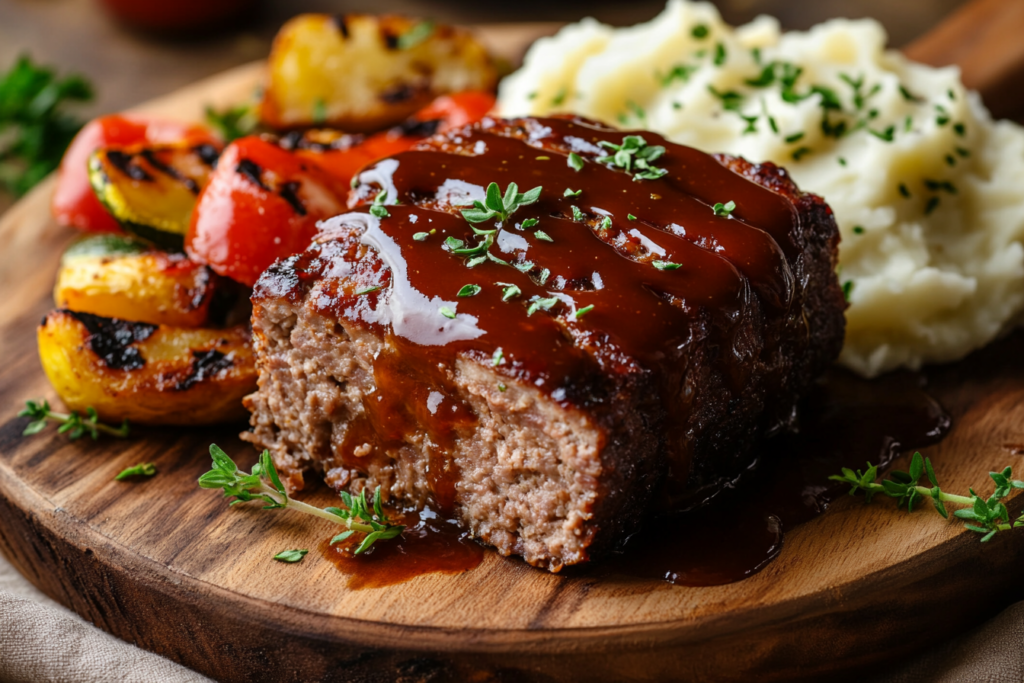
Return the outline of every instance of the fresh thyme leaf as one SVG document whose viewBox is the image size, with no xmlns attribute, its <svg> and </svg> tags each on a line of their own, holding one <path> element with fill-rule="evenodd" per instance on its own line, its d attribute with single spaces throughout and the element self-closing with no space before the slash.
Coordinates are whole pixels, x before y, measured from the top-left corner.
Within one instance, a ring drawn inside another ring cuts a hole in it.
<svg viewBox="0 0 1024 683">
<path fill-rule="evenodd" d="M 385 218 L 390 217 L 390 213 L 387 210 L 383 205 L 374 204 L 370 208 L 370 213 L 374 216 L 381 219 Z"/>
<path fill-rule="evenodd" d="M 502 348 L 499 347 L 492 355 L 492 366 L 496 367 L 502 363 L 504 357 Z"/>
<path fill-rule="evenodd" d="M 726 203 L 716 203 L 712 208 L 715 215 L 725 217 L 730 216 L 737 206 L 733 200 Z"/>
<path fill-rule="evenodd" d="M 578 190 L 574 191 L 568 188 L 563 192 L 563 197 L 579 197 L 583 190 Z"/>
<path fill-rule="evenodd" d="M 29 56 L 21 55 L 7 73 L 0 74 L 0 186 L 17 196 L 23 195 L 47 175 L 58 167 L 65 150 L 84 123 L 66 112 L 67 105 L 90 101 L 93 96 L 92 86 L 82 77 L 75 75 L 58 78 L 52 69 L 33 63 Z"/>
<path fill-rule="evenodd" d="M 529 218 L 524 220 L 520 226 L 521 229 L 528 229 L 535 226 L 539 223 L 539 220 L 535 218 Z"/>
<path fill-rule="evenodd" d="M 29 417 L 33 419 L 26 427 L 22 433 L 26 437 L 43 431 L 49 419 L 59 423 L 58 434 L 67 434 L 70 440 L 75 440 L 85 435 L 89 435 L 93 440 L 97 440 L 101 433 L 120 438 L 128 438 L 130 430 L 128 420 L 124 420 L 120 427 L 113 427 L 99 422 L 97 413 L 93 407 L 87 407 L 85 417 L 74 411 L 68 414 L 53 412 L 47 400 L 33 401 L 26 401 L 26 407 L 18 413 L 18 417 Z"/>
<path fill-rule="evenodd" d="M 115 480 L 119 481 L 123 481 L 132 477 L 149 477 L 154 476 L 157 472 L 155 465 L 151 463 L 142 463 L 125 469 L 115 476 Z"/>
<path fill-rule="evenodd" d="M 443 316 L 447 318 L 452 319 L 456 318 L 456 313 L 451 308 L 447 307 L 440 307 L 439 311 Z"/>
<path fill-rule="evenodd" d="M 576 205 L 571 206 L 573 218 L 573 221 L 578 222 L 582 222 L 584 219 L 582 212 Z"/>
<path fill-rule="evenodd" d="M 614 152 L 610 155 L 598 158 L 596 162 L 607 164 L 612 167 L 620 168 L 633 175 L 633 180 L 654 180 L 667 174 L 668 170 L 653 166 L 653 162 L 665 154 L 666 150 L 664 146 L 650 146 L 642 136 L 628 135 L 623 138 L 622 143 L 617 145 L 607 141 L 600 141 L 598 145 Z"/>
<path fill-rule="evenodd" d="M 356 531 L 350 530 L 341 533 L 333 537 L 330 542 L 330 545 L 333 545 L 337 543 L 345 540 L 352 536 Z"/>
<path fill-rule="evenodd" d="M 450 236 L 445 239 L 444 246 L 453 252 L 464 247 L 465 242 L 452 236 Z"/>
<path fill-rule="evenodd" d="M 287 563 L 296 563 L 301 561 L 308 552 L 306 549 L 298 549 L 296 550 L 291 550 L 283 551 L 275 555 L 272 559 Z"/>
<path fill-rule="evenodd" d="M 553 243 L 554 241 L 548 234 L 543 231 L 538 230 L 534 234 L 535 237 L 540 240 Z"/>
<path fill-rule="evenodd" d="M 631 221 L 636 221 L 637 219 L 638 218 L 634 215 L 630 213 L 631 214 L 627 214 L 627 219 Z"/>
<path fill-rule="evenodd" d="M 462 287 L 457 294 L 457 297 L 471 297 L 479 294 L 482 289 L 479 285 L 473 284 L 467 284 Z"/>
<path fill-rule="evenodd" d="M 508 221 L 510 216 L 520 207 L 536 203 L 539 199 L 543 187 L 536 187 L 525 193 L 518 193 L 518 184 L 514 183 L 509 184 L 503 197 L 498 184 L 493 182 L 488 185 L 484 202 L 474 201 L 471 209 L 462 209 L 461 214 L 471 225 L 491 220 L 496 220 L 504 224 Z"/>
<path fill-rule="evenodd" d="M 416 241 L 425 241 L 429 236 L 429 232 L 418 232 L 413 235 L 413 239 Z"/>
<path fill-rule="evenodd" d="M 612 220 L 610 216 L 604 216 L 599 227 L 603 231 L 609 230 L 612 226 Z"/>
<path fill-rule="evenodd" d="M 344 525 L 350 531 L 367 535 L 354 553 L 359 554 L 365 551 L 373 542 L 398 537 L 403 531 L 405 526 L 392 524 L 384 514 L 380 501 L 380 488 L 375 489 L 372 508 L 366 498 L 365 488 L 358 497 L 344 491 L 339 494 L 345 508 L 331 507 L 321 509 L 289 497 L 276 471 L 269 451 L 264 450 L 250 474 L 240 471 L 232 459 L 215 444 L 211 444 L 210 452 L 214 468 L 198 478 L 200 488 L 211 489 L 222 489 L 225 498 L 233 498 L 231 505 L 252 501 L 264 502 L 263 509 L 290 509 L 323 519 L 332 523 Z M 280 559 L 287 562 L 300 561 L 300 557 L 293 559 Z M 287 551 L 305 554 L 306 550 Z M 335 536 L 332 543 L 343 539 Z"/>
<path fill-rule="evenodd" d="M 580 155 L 572 151 L 568 156 L 567 163 L 569 167 L 578 172 L 584 167 L 584 161 Z"/>
<path fill-rule="evenodd" d="M 370 286 L 365 288 L 358 290 L 354 293 L 357 296 L 363 295 L 374 292 L 379 290 L 381 288 L 378 286 Z"/>
<path fill-rule="evenodd" d="M 533 297 L 527 311 L 528 316 L 530 316 L 538 310 L 550 311 L 553 307 L 558 304 L 560 300 L 556 297 L 547 298 Z"/>
<path fill-rule="evenodd" d="M 659 270 L 665 271 L 669 271 L 679 269 L 681 266 L 681 264 L 677 263 L 658 260 L 652 260 L 651 263 L 653 267 Z"/>
<path fill-rule="evenodd" d="M 432 36 L 435 30 L 435 25 L 433 21 L 429 20 L 425 20 L 416 24 L 410 29 L 398 37 L 396 43 L 398 48 L 402 50 L 408 50 L 426 41 Z"/>
<path fill-rule="evenodd" d="M 593 310 L 595 306 L 591 304 L 587 306 L 579 309 L 575 312 L 574 316 L 577 320 L 581 318 Z"/>
<path fill-rule="evenodd" d="M 211 106 L 205 107 L 205 121 L 218 133 L 225 143 L 229 143 L 239 138 L 250 135 L 258 128 L 259 120 L 255 107 L 248 104 L 244 104 L 217 110 Z"/>
</svg>

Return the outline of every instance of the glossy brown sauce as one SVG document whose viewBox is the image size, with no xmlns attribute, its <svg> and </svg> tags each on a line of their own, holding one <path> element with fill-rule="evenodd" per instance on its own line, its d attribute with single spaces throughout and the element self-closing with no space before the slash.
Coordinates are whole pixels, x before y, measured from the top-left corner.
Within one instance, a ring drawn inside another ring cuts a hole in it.
<svg viewBox="0 0 1024 683">
<path fill-rule="evenodd" d="M 483 562 L 484 548 L 470 538 L 454 521 L 445 519 L 429 509 L 402 514 L 400 522 L 408 525 L 400 538 L 376 544 L 359 556 L 352 554 L 362 538 L 358 535 L 332 546 L 328 538 L 318 545 L 319 552 L 348 577 L 347 588 L 354 589 L 378 588 L 405 582 L 427 573 L 457 574 L 474 569 Z"/>
<path fill-rule="evenodd" d="M 786 532 L 824 512 L 832 501 L 848 492 L 848 487 L 828 481 L 829 476 L 840 473 L 842 467 L 864 470 L 866 461 L 883 466 L 903 452 L 938 443 L 950 429 L 950 418 L 944 410 L 921 386 L 921 377 L 904 373 L 867 382 L 841 370 L 832 370 L 801 403 L 800 432 L 769 439 L 758 448 L 758 464 L 734 486 L 726 489 L 700 509 L 663 516 L 646 524 L 614 557 L 592 570 L 599 574 L 616 574 L 664 580 L 678 585 L 705 586 L 736 582 L 761 570 L 781 551 Z"/>
</svg>

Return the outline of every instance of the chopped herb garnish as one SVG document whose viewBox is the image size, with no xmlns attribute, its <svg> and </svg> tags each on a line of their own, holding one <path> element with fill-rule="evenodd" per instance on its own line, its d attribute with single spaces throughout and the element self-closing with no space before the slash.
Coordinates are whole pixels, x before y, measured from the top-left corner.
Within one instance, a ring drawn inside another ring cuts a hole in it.
<svg viewBox="0 0 1024 683">
<path fill-rule="evenodd" d="M 507 388 L 505 384 L 503 383 L 499 383 L 498 386 L 498 390 L 503 393 L 506 392 Z"/>
<path fill-rule="evenodd" d="M 466 262 L 466 267 L 470 269 L 482 264 L 488 260 L 486 256 L 474 256 L 476 257 L 469 258 Z"/>
<path fill-rule="evenodd" d="M 447 318 L 452 319 L 456 318 L 456 313 L 451 308 L 447 307 L 440 307 L 439 311 L 443 316 Z"/>
<path fill-rule="evenodd" d="M 872 129 L 868 129 L 868 132 L 872 135 L 885 142 L 892 142 L 895 134 L 895 126 L 891 125 L 882 131 L 877 131 Z"/>
<path fill-rule="evenodd" d="M 287 563 L 296 563 L 301 561 L 308 552 L 306 549 L 299 549 L 295 550 L 291 550 L 283 551 L 273 556 L 273 559 L 279 561 Z"/>
<path fill-rule="evenodd" d="M 495 368 L 502 363 L 504 357 L 502 348 L 499 347 L 492 355 L 492 364 Z"/>
<path fill-rule="evenodd" d="M 812 152 L 811 148 L 804 146 L 793 151 L 791 155 L 794 161 L 799 161 L 803 157 Z"/>
<path fill-rule="evenodd" d="M 397 38 L 397 47 L 402 50 L 408 50 L 424 42 L 432 36 L 435 30 L 435 25 L 433 21 L 429 20 L 425 20 L 418 23 L 409 30 L 404 33 Z"/>
<path fill-rule="evenodd" d="M 452 236 L 448 236 L 445 241 L 443 245 L 453 252 L 456 250 L 462 249 L 466 243 L 464 241 L 459 239 Z"/>
<path fill-rule="evenodd" d="M 669 271 L 674 270 L 681 268 L 681 264 L 677 263 L 658 260 L 652 260 L 651 263 L 653 267 L 659 270 L 665 271 Z"/>
<path fill-rule="evenodd" d="M 416 241 L 424 241 L 428 238 L 430 233 L 426 232 L 418 232 L 413 234 L 413 239 Z"/>
<path fill-rule="evenodd" d="M 540 221 L 536 218 L 528 218 L 521 223 L 520 228 L 523 229 L 528 229 L 537 225 Z"/>
<path fill-rule="evenodd" d="M 502 299 L 504 301 L 508 301 L 521 295 L 522 293 L 520 288 L 514 284 L 502 283 L 497 283 L 503 286 Z"/>
<path fill-rule="evenodd" d="M 631 221 L 636 221 L 637 219 L 637 217 L 635 215 L 631 214 L 627 214 L 627 219 Z"/>
<path fill-rule="evenodd" d="M 341 500 L 347 509 L 332 507 L 321 509 L 289 497 L 274 466 L 269 451 L 265 450 L 261 453 L 259 460 L 248 474 L 239 470 L 233 460 L 221 449 L 214 444 L 209 447 L 214 469 L 203 474 L 198 481 L 199 487 L 207 489 L 222 489 L 226 498 L 236 498 L 231 504 L 256 500 L 264 503 L 263 509 L 290 509 L 346 526 L 351 533 L 362 533 L 367 535 L 353 553 L 358 555 L 370 548 L 374 542 L 392 539 L 400 535 L 406 527 L 391 524 L 383 511 L 379 486 L 374 490 L 372 502 L 368 501 L 365 487 L 359 496 L 354 496 L 345 491 L 340 492 Z"/>
<path fill-rule="evenodd" d="M 582 212 L 577 206 L 573 205 L 571 207 L 572 211 L 573 221 L 577 222 L 581 222 L 585 219 Z"/>
<path fill-rule="evenodd" d="M 761 72 L 756 78 L 748 79 L 744 81 L 748 86 L 762 88 L 771 85 L 775 80 L 775 64 L 773 63 L 764 67 Z"/>
<path fill-rule="evenodd" d="M 123 421 L 120 427 L 113 427 L 99 422 L 96 410 L 91 406 L 86 408 L 86 414 L 83 418 L 76 410 L 68 414 L 53 412 L 47 400 L 33 401 L 26 401 L 26 408 L 18 412 L 18 417 L 28 417 L 33 419 L 21 433 L 26 436 L 36 434 L 42 431 L 50 419 L 61 424 L 57 430 L 59 434 L 67 434 L 69 439 L 73 441 L 85 435 L 89 435 L 93 440 L 97 440 L 100 433 L 120 438 L 127 438 L 129 434 L 129 425 L 127 419 Z"/>
<path fill-rule="evenodd" d="M 846 158 L 842 157 L 838 157 L 837 161 L 840 165 L 845 167 L 847 164 Z"/>
<path fill-rule="evenodd" d="M 923 101 L 922 99 L 912 94 L 904 85 L 900 84 L 899 89 L 900 93 L 906 101 L 916 103 Z"/>
<path fill-rule="evenodd" d="M 675 101 L 672 104 L 673 109 L 677 110 L 681 110 L 683 109 L 683 105 L 681 102 Z"/>
<path fill-rule="evenodd" d="M 564 102 L 566 98 L 568 93 L 566 88 L 562 87 L 555 96 L 552 100 L 551 104 L 556 107 L 561 106 Z"/>
<path fill-rule="evenodd" d="M 568 156 L 567 165 L 577 172 L 582 169 L 584 165 L 584 161 L 580 155 L 572 151 Z"/>
<path fill-rule="evenodd" d="M 698 24 L 693 27 L 691 31 L 691 36 L 699 40 L 706 38 L 709 34 L 709 27 L 704 24 Z"/>
<path fill-rule="evenodd" d="M 712 207 L 713 211 L 716 216 L 730 216 L 736 207 L 735 201 L 730 201 L 724 204 L 722 203 L 717 203 Z"/>
<path fill-rule="evenodd" d="M 678 80 L 684 83 L 688 82 L 693 73 L 700 67 L 682 64 L 676 64 L 666 75 L 657 76 L 662 87 L 669 87 L 674 81 Z"/>
<path fill-rule="evenodd" d="M 960 147 L 956 147 L 955 150 L 957 154 L 961 157 L 966 158 L 970 155 L 970 151 L 964 148 Z"/>
<path fill-rule="evenodd" d="M 911 195 L 907 187 L 904 183 L 900 183 L 898 187 L 899 193 L 905 198 L 910 198 Z"/>
<path fill-rule="evenodd" d="M 239 138 L 252 134 L 258 126 L 259 122 L 258 114 L 254 105 L 243 104 L 217 111 L 209 105 L 205 109 L 205 120 L 221 137 L 227 144 Z M 358 182 L 357 177 L 353 177 L 353 181 Z"/>
<path fill-rule="evenodd" d="M 723 92 L 719 91 L 713 86 L 708 84 L 707 88 L 709 93 L 721 101 L 723 109 L 730 111 L 738 111 L 743 104 L 744 98 L 741 94 L 735 91 L 727 91 Z"/>
<path fill-rule="evenodd" d="M 852 228 L 853 233 L 856 234 L 862 234 L 866 231 L 865 230 L 862 226 L 858 225 Z"/>
<path fill-rule="evenodd" d="M 944 158 L 945 162 L 950 166 L 955 166 L 956 162 L 956 158 L 951 154 L 947 154 Z"/>
<path fill-rule="evenodd" d="M 851 280 L 843 283 L 842 286 L 842 290 L 845 301 L 849 302 L 851 297 L 852 292 L 854 287 L 854 282 Z"/>
<path fill-rule="evenodd" d="M 940 202 L 940 198 L 935 196 L 928 198 L 926 203 L 924 211 L 925 215 L 930 215 L 938 206 Z"/>
<path fill-rule="evenodd" d="M 356 290 L 355 295 L 358 296 L 363 295 L 374 292 L 379 290 L 381 288 L 378 286 L 371 286 L 357 291 Z"/>
<path fill-rule="evenodd" d="M 722 66 L 726 62 L 727 56 L 726 48 L 723 43 L 720 42 L 716 44 L 713 62 L 716 66 Z"/>
<path fill-rule="evenodd" d="M 543 310 L 548 311 L 561 301 L 556 297 L 547 298 L 533 297 L 527 311 L 528 317 L 539 310 Z"/>
<path fill-rule="evenodd" d="M 373 203 L 370 208 L 370 213 L 374 216 L 381 219 L 390 217 L 390 214 L 384 206 L 387 196 L 387 190 L 385 189 L 378 193 L 375 197 Z"/>
<path fill-rule="evenodd" d="M 578 190 L 574 191 L 568 188 L 563 192 L 563 197 L 578 197 L 582 194 L 582 190 Z"/>
<path fill-rule="evenodd" d="M 578 320 L 594 309 L 594 304 L 589 305 L 579 309 L 575 312 L 574 317 Z"/>
<path fill-rule="evenodd" d="M 966 131 L 965 125 L 962 123 L 956 123 L 953 127 L 954 132 L 959 136 L 963 137 L 965 135 Z"/>
<path fill-rule="evenodd" d="M 957 189 L 950 181 L 940 181 L 928 179 L 924 179 L 925 186 L 931 191 L 944 191 L 951 194 L 957 194 Z"/>
<path fill-rule="evenodd" d="M 543 161 L 550 160 L 550 157 L 548 156 L 538 156 L 534 159 Z"/>
<path fill-rule="evenodd" d="M 799 132 L 788 135 L 784 138 L 785 142 L 790 144 L 796 142 L 800 140 L 805 136 L 805 132 Z"/>
<path fill-rule="evenodd" d="M 643 137 L 634 135 L 625 136 L 621 144 L 617 145 L 607 141 L 600 141 L 599 145 L 613 151 L 614 154 L 598 158 L 597 162 L 620 168 L 633 175 L 633 181 L 658 179 L 666 174 L 668 170 L 652 166 L 653 162 L 662 156 L 666 151 L 663 146 L 649 146 Z"/>
<path fill-rule="evenodd" d="M 534 234 L 535 237 L 540 240 L 553 243 L 554 241 L 548 234 L 543 231 L 538 230 Z"/>
<path fill-rule="evenodd" d="M 327 118 L 327 110 L 325 101 L 320 97 L 313 102 L 312 119 L 314 124 L 323 124 Z"/>
<path fill-rule="evenodd" d="M 457 297 L 471 297 L 479 294 L 482 289 L 479 285 L 473 284 L 467 284 L 462 287 L 457 293 Z"/>
<path fill-rule="evenodd" d="M 609 230 L 612 226 L 612 221 L 610 216 L 604 216 L 599 227 L 600 230 L 604 231 Z"/>
<path fill-rule="evenodd" d="M 120 481 L 135 477 L 153 477 L 157 472 L 156 467 L 151 463 L 141 463 L 125 469 L 115 476 L 115 480 Z"/>
</svg>

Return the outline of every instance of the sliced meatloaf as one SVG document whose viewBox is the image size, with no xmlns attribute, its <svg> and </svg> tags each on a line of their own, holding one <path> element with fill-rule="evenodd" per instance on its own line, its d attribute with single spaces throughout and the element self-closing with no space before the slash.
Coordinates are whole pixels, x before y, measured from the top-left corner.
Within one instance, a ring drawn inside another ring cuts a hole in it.
<svg viewBox="0 0 1024 683">
<path fill-rule="evenodd" d="M 656 508 L 699 502 L 750 466 L 756 439 L 790 425 L 797 398 L 841 350 L 845 301 L 835 273 L 838 232 L 830 210 L 819 197 L 801 193 L 780 167 L 702 153 L 646 132 L 629 134 L 579 119 L 488 119 L 378 163 L 361 174 L 349 200 L 353 212 L 328 220 L 310 250 L 275 264 L 255 286 L 253 324 L 260 389 L 247 399 L 253 429 L 244 438 L 267 450 L 294 491 L 314 472 L 335 489 L 380 485 L 393 503 L 437 507 L 499 550 L 553 571 L 597 557 L 618 545 Z M 486 196 L 492 182 L 503 197 Z"/>
</svg>

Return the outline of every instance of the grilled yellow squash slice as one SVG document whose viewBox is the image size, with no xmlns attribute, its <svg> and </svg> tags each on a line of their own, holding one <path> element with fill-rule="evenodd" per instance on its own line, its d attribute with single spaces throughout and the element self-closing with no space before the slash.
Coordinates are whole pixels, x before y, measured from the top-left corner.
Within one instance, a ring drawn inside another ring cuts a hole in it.
<svg viewBox="0 0 1024 683">
<path fill-rule="evenodd" d="M 110 148 L 98 150 L 89 158 L 89 179 L 98 198 L 126 231 L 166 248 L 181 249 L 199 192 L 207 183 L 220 152 L 213 146 L 208 144 L 186 145 L 135 146 L 122 149 Z"/>
<path fill-rule="evenodd" d="M 366 132 L 398 124 L 439 95 L 468 90 L 493 90 L 497 79 L 495 67 L 485 48 L 464 30 L 398 16 L 332 15 L 307 14 L 298 16 L 285 24 L 276 36 L 269 59 L 269 76 L 261 105 L 260 119 L 271 127 L 286 128 L 328 124 L 352 132 Z"/>
<path fill-rule="evenodd" d="M 184 254 L 163 252 L 129 236 L 115 235 L 93 235 L 73 243 L 63 254 L 54 292 L 57 307 L 96 315 L 161 325 L 199 327 L 211 323 L 211 305 L 216 295 L 224 292 L 230 286 L 207 267 L 190 261 Z"/>
<path fill-rule="evenodd" d="M 46 316 L 38 329 L 39 351 L 44 371 L 68 409 L 82 412 L 91 405 L 103 421 L 119 424 L 124 418 L 134 423 L 156 425 L 200 425 L 242 419 L 247 415 L 240 399 L 256 389 L 256 375 L 248 325 L 224 329 L 191 329 L 134 322 L 57 309 Z"/>
</svg>

